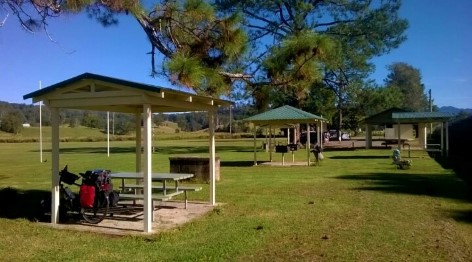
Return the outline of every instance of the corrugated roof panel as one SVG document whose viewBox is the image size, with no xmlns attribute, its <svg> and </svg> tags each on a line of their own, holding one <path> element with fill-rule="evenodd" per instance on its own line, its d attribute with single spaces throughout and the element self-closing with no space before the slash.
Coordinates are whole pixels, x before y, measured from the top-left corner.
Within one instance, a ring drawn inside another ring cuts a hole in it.
<svg viewBox="0 0 472 262">
<path fill-rule="evenodd" d="M 245 121 L 254 122 L 278 121 L 298 121 L 296 122 L 305 121 L 315 121 L 317 120 L 326 121 L 326 119 L 321 117 L 304 111 L 293 107 L 288 105 L 286 105 L 281 107 L 265 112 L 258 114 L 248 118 L 244 119 Z"/>
<path fill-rule="evenodd" d="M 415 119 L 434 118 L 449 118 L 453 116 L 449 113 L 445 112 L 399 112 L 395 113 L 392 113 L 392 118 L 395 119 Z"/>
<path fill-rule="evenodd" d="M 429 123 L 446 121 L 452 118 L 452 116 L 450 113 L 438 112 L 407 112 L 404 110 L 397 108 L 392 108 L 369 117 L 364 119 L 362 122 L 364 123 L 373 125 L 394 124 L 398 122 L 405 123 Z"/>
</svg>

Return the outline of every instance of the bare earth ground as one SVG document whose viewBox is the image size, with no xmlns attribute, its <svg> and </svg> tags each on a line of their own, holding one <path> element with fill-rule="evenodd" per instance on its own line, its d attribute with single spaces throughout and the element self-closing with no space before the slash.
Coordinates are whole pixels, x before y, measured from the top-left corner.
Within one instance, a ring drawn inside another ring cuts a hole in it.
<svg viewBox="0 0 472 262">
<path fill-rule="evenodd" d="M 46 225 L 61 229 L 84 231 L 114 235 L 133 235 L 150 234 L 143 232 L 144 226 L 142 206 L 139 202 L 134 206 L 129 202 L 130 205 L 112 210 L 114 216 L 108 216 L 101 222 L 97 224 L 90 224 L 83 222 L 75 222 L 53 225 L 49 223 L 43 223 Z M 215 208 L 208 203 L 196 202 L 188 202 L 187 209 L 184 208 L 184 203 L 175 201 L 166 201 L 161 203 L 155 207 L 154 212 L 153 233 L 157 233 L 174 228 L 178 227 L 194 219 L 201 217 Z"/>
</svg>

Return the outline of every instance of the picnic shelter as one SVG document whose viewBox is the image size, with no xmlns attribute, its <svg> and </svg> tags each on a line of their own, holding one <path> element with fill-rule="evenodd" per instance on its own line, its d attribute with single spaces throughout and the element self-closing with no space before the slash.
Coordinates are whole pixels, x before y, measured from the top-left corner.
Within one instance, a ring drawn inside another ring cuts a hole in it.
<svg viewBox="0 0 472 262">
<path fill-rule="evenodd" d="M 152 182 L 151 178 L 152 172 L 152 113 L 201 111 L 208 112 L 209 124 L 209 149 L 210 205 L 216 205 L 215 191 L 215 118 L 216 110 L 220 107 L 226 107 L 231 105 L 230 101 L 198 95 L 166 88 L 145 84 L 89 73 L 85 73 L 25 95 L 23 99 L 32 99 L 34 103 L 42 101 L 50 109 L 52 134 L 51 133 L 52 153 L 51 169 L 52 184 L 51 191 L 52 197 L 51 224 L 57 224 L 59 217 L 59 167 L 60 153 L 59 114 L 61 109 L 72 109 L 115 112 L 134 114 L 136 127 L 136 150 L 135 171 L 142 174 L 144 194 L 144 223 L 144 232 L 152 232 Z M 143 123 L 143 131 L 141 131 L 141 123 Z"/>
<path fill-rule="evenodd" d="M 256 132 L 258 127 L 268 128 L 270 134 L 268 143 L 270 162 L 272 162 L 273 142 L 271 138 L 273 129 L 283 127 L 289 127 L 287 128 L 293 127 L 297 124 L 305 124 L 307 132 L 306 152 L 307 158 L 307 165 L 310 165 L 310 156 L 311 154 L 309 145 L 311 144 L 309 132 L 310 128 L 310 124 L 316 124 L 317 129 L 317 139 L 322 147 L 322 139 L 323 125 L 326 125 L 327 119 L 293 107 L 288 105 L 285 105 L 247 118 L 243 120 L 254 125 L 253 131 L 254 133 L 254 165 L 257 165 L 257 151 Z M 295 128 L 293 132 L 297 132 Z"/>
<path fill-rule="evenodd" d="M 362 121 L 366 126 L 366 149 L 372 148 L 372 129 L 374 125 L 378 125 L 386 127 L 392 127 L 394 130 L 396 143 L 399 149 L 408 133 L 412 133 L 408 129 L 408 125 L 418 125 L 417 134 L 420 146 L 424 149 L 430 151 L 439 151 L 443 154 L 447 155 L 449 150 L 448 127 L 448 121 L 452 118 L 452 114 L 444 112 L 411 112 L 398 108 L 391 108 L 389 109 L 368 117 Z M 440 123 L 441 140 L 439 145 L 428 144 L 427 139 L 427 128 L 432 123 Z M 430 148 L 438 145 L 439 148 Z M 387 142 L 388 138 L 384 138 L 385 142 Z"/>
</svg>

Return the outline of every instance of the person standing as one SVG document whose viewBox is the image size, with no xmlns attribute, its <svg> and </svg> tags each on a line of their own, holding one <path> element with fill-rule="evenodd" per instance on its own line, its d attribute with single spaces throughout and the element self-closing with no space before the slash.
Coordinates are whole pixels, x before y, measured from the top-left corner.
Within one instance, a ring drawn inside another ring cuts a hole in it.
<svg viewBox="0 0 472 262">
<path fill-rule="evenodd" d="M 323 159 L 322 150 L 322 149 L 318 143 L 317 143 L 311 151 L 314 155 L 317 163 L 319 163 L 319 161 Z"/>
</svg>

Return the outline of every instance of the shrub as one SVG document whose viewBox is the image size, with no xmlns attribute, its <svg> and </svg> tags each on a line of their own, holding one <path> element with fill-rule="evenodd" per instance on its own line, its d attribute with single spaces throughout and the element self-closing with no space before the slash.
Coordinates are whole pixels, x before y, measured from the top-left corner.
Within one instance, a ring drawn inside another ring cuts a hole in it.
<svg viewBox="0 0 472 262">
<path fill-rule="evenodd" d="M 17 110 L 11 110 L 13 111 L 6 112 L 0 120 L 0 130 L 1 130 L 5 132 L 17 134 L 20 133 L 23 128 L 24 116 L 21 111 Z"/>
</svg>

